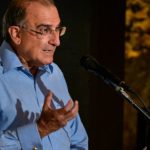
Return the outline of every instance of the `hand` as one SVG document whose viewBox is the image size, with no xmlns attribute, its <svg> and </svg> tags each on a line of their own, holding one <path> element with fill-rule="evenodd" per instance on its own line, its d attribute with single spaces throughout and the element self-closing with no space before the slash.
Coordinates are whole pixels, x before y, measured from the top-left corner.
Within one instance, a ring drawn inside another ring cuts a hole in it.
<svg viewBox="0 0 150 150">
<path fill-rule="evenodd" d="M 52 93 L 50 91 L 45 98 L 45 99 L 41 115 L 38 121 L 37 122 L 37 126 L 41 137 L 43 137 L 65 126 L 69 120 L 73 119 L 77 114 L 78 112 L 78 102 L 76 101 L 75 100 L 74 105 L 72 100 L 69 100 L 65 107 L 58 109 L 53 109 L 51 106 L 52 97 Z"/>
</svg>

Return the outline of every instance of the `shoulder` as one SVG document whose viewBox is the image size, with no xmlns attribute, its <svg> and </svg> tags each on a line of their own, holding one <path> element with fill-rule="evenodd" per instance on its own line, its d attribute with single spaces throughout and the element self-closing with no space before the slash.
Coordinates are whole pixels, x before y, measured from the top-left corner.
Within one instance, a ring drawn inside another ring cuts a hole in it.
<svg viewBox="0 0 150 150">
<path fill-rule="evenodd" d="M 67 87 L 67 85 L 65 77 L 62 70 L 60 68 L 56 63 L 52 63 L 52 65 L 51 63 L 49 67 L 53 68 L 51 69 L 52 71 L 51 72 L 51 76 L 52 78 L 58 80 L 56 81 L 60 81 L 63 85 Z"/>
</svg>

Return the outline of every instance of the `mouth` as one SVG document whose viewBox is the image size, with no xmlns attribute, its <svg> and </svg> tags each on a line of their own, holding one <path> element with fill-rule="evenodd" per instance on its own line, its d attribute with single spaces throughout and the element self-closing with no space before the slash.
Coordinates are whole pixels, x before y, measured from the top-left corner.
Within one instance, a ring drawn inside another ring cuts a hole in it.
<svg viewBox="0 0 150 150">
<path fill-rule="evenodd" d="M 54 51 L 52 50 L 44 50 L 42 51 L 48 54 L 54 54 Z"/>
<path fill-rule="evenodd" d="M 52 50 L 42 50 L 45 52 L 50 52 Z"/>
</svg>

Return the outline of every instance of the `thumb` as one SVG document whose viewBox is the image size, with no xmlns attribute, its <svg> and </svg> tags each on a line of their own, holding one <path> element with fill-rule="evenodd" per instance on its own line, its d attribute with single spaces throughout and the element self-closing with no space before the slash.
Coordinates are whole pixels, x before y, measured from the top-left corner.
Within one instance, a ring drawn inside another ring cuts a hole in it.
<svg viewBox="0 0 150 150">
<path fill-rule="evenodd" d="M 49 91 L 45 98 L 43 106 L 43 109 L 50 108 L 51 108 L 52 94 L 52 93 L 53 92 Z"/>
</svg>

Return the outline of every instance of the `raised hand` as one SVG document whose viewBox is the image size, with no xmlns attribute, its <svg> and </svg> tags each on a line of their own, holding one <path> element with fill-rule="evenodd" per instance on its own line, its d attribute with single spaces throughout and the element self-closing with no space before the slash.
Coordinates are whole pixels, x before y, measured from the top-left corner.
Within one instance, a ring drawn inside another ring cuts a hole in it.
<svg viewBox="0 0 150 150">
<path fill-rule="evenodd" d="M 65 107 L 58 109 L 53 109 L 51 106 L 52 98 L 52 94 L 50 91 L 46 97 L 45 96 L 45 101 L 43 107 L 41 115 L 38 121 L 37 122 L 37 126 L 41 137 L 43 137 L 65 126 L 69 120 L 73 119 L 77 114 L 78 112 L 78 101 L 73 102 L 72 100 L 69 100 Z"/>
</svg>

